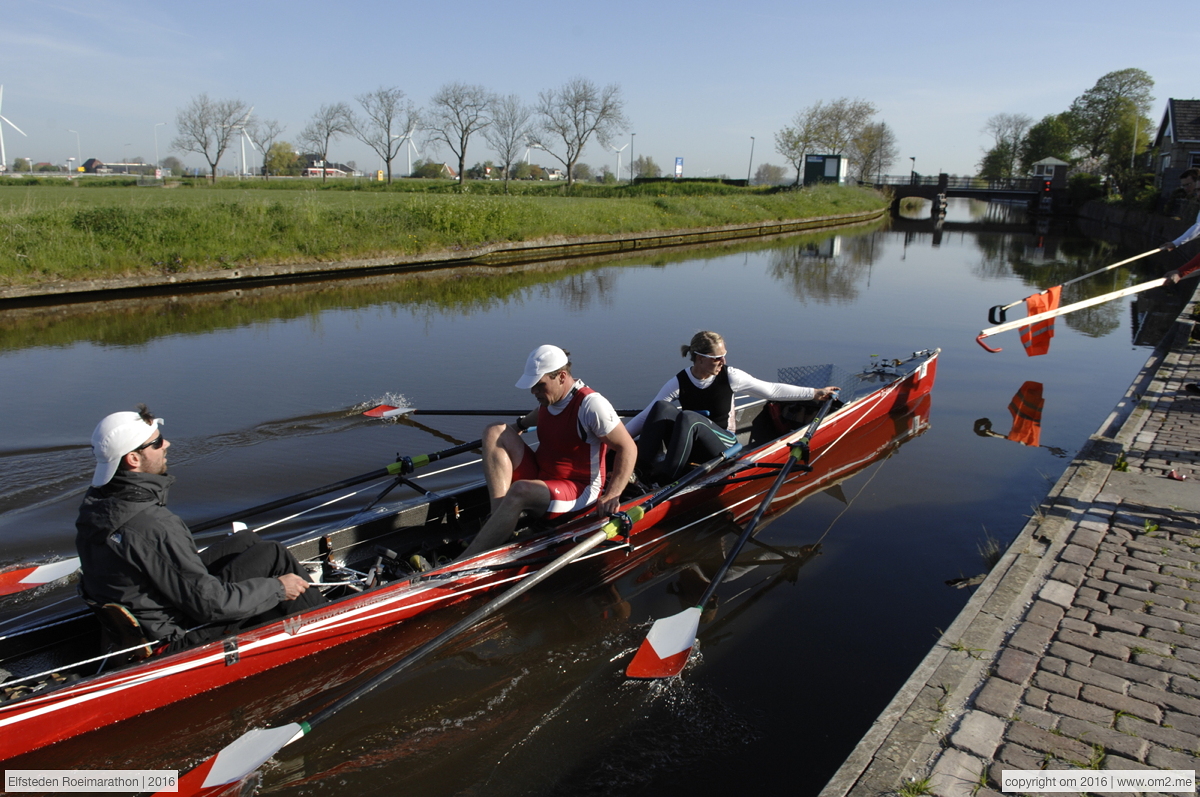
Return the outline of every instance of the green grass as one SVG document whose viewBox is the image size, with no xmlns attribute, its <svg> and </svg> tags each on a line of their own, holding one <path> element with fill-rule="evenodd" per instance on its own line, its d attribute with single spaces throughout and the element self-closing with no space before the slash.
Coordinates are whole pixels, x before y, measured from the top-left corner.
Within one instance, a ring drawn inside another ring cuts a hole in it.
<svg viewBox="0 0 1200 797">
<path fill-rule="evenodd" d="M 931 795 L 932 793 L 930 777 L 917 780 L 911 780 L 903 783 L 896 793 L 901 797 L 922 797 L 922 795 Z"/>
<path fill-rule="evenodd" d="M 302 291 L 250 288 L 239 292 L 235 300 L 224 294 L 189 294 L 167 304 L 151 299 L 148 304 L 136 299 L 105 302 L 102 308 L 89 304 L 59 306 L 54 313 L 0 312 L 0 352 L 43 346 L 62 346 L 87 341 L 102 345 L 142 345 L 162 336 L 246 327 L 255 324 L 311 316 L 330 308 L 359 309 L 386 303 L 420 316 L 432 312 L 465 316 L 526 299 L 544 292 L 547 286 L 569 275 L 586 275 L 596 272 L 594 262 L 569 262 L 553 269 L 490 269 L 485 273 L 446 270 L 363 280 L 338 280 L 306 285 Z M 698 257 L 694 246 L 641 252 L 612 259 L 609 267 L 640 266 L 668 267 Z M 778 249 L 778 242 L 755 238 L 705 245 L 704 258 Z M 829 233 L 815 232 L 788 237 L 793 247 L 816 244 Z"/>
<path fill-rule="evenodd" d="M 38 184 L 11 178 L 0 180 L 0 284 L 29 284 L 58 279 L 74 280 L 174 273 L 190 270 L 383 257 L 401 258 L 429 252 L 459 251 L 496 243 L 644 232 L 806 218 L 883 208 L 886 200 L 872 191 L 825 185 L 799 191 L 736 188 L 718 184 L 656 183 L 631 187 L 536 185 L 505 197 L 500 183 L 469 183 L 461 193 L 456 184 L 433 181 L 405 181 L 390 188 L 379 182 L 330 181 L 328 189 L 307 181 L 231 181 L 173 188 L 144 188 L 107 184 L 81 189 L 88 182 Z"/>
</svg>

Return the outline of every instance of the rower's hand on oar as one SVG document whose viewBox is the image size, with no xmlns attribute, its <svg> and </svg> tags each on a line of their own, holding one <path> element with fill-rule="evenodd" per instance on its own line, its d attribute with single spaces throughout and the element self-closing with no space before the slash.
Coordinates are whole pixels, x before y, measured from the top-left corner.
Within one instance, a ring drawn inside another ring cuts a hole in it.
<svg viewBox="0 0 1200 797">
<path fill-rule="evenodd" d="M 836 396 L 841 387 L 835 386 L 829 386 L 820 389 L 816 389 L 814 398 L 818 401 L 825 401 Z"/>
<path fill-rule="evenodd" d="M 609 496 L 602 496 L 597 503 L 596 514 L 599 516 L 607 516 L 612 515 L 618 512 L 621 501 L 620 492 L 615 495 Z"/>
<path fill-rule="evenodd" d="M 1171 271 L 1164 275 L 1164 281 L 1171 284 L 1175 284 L 1180 281 L 1181 277 L 1179 270 L 1177 269 Z"/>
<path fill-rule="evenodd" d="M 1176 248 L 1174 242 L 1168 242 L 1159 247 L 1159 251 L 1163 252 L 1167 252 L 1172 251 Z"/>
<path fill-rule="evenodd" d="M 301 576 L 293 573 L 286 573 L 278 577 L 285 590 L 285 600 L 294 600 L 304 593 L 309 588 L 310 583 Z"/>
</svg>

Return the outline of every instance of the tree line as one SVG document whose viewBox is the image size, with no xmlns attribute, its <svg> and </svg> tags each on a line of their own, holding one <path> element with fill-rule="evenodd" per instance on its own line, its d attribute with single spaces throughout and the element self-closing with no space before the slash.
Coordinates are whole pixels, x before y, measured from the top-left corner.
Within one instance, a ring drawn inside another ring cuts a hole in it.
<svg viewBox="0 0 1200 797">
<path fill-rule="evenodd" d="M 993 144 L 986 150 L 979 164 L 979 176 L 991 179 L 1003 179 L 1030 173 L 1034 163 L 1052 156 L 1069 164 L 1075 172 L 1109 179 L 1118 192 L 1134 192 L 1144 177 L 1144 169 L 1137 164 L 1137 154 L 1146 152 L 1153 139 L 1152 123 L 1148 117 L 1154 98 L 1151 93 L 1154 83 L 1150 75 L 1141 69 L 1129 68 L 1108 73 L 1075 99 L 1065 111 L 1047 115 L 1037 122 L 1023 113 L 1000 113 L 989 118 L 984 131 L 992 136 Z"/>
<path fill-rule="evenodd" d="M 424 109 L 417 107 L 398 86 L 384 87 L 356 96 L 357 109 L 344 102 L 321 105 L 298 135 L 299 144 L 316 160 L 326 163 L 333 143 L 350 135 L 372 149 L 386 165 L 387 183 L 392 181 L 393 163 L 419 130 L 427 143 L 447 146 L 457 161 L 460 184 L 466 177 L 467 148 L 481 135 L 497 154 L 506 183 L 524 152 L 531 148 L 542 149 L 564 166 L 568 183 L 576 180 L 582 151 L 593 137 L 605 147 L 629 127 L 620 87 L 614 84 L 602 87 L 585 78 L 573 78 L 561 86 L 540 92 L 537 104 L 527 105 L 516 95 L 501 96 L 480 85 L 452 82 L 441 87 Z M 277 121 L 255 117 L 252 107 L 239 100 L 215 99 L 202 93 L 177 112 L 174 150 L 201 155 L 207 162 L 214 182 L 221 157 L 243 133 L 264 156 L 265 174 L 285 172 L 295 160 L 295 147 L 281 138 L 286 128 Z"/>
<path fill-rule="evenodd" d="M 868 101 L 843 97 L 829 102 L 819 101 L 797 113 L 790 124 L 775 134 L 776 149 L 796 170 L 795 185 L 802 181 L 805 158 L 811 154 L 846 156 L 850 162 L 851 174 L 860 181 L 868 181 L 871 175 L 881 176 L 896 159 L 898 151 L 894 131 L 884 122 L 875 120 L 877 109 Z"/>
</svg>

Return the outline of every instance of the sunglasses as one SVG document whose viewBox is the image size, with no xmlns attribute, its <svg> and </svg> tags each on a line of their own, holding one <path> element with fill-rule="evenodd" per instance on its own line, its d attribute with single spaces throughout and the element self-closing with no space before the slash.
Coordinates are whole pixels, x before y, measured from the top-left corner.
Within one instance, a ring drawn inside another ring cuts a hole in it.
<svg viewBox="0 0 1200 797">
<path fill-rule="evenodd" d="M 716 360 L 725 361 L 727 354 L 719 355 L 715 355 L 707 354 L 699 352 L 692 352 L 696 355 L 712 360 Z"/>
<path fill-rule="evenodd" d="M 135 452 L 150 448 L 155 449 L 161 449 L 165 442 L 165 437 L 161 434 L 154 440 L 145 443 L 132 450 Z"/>
</svg>

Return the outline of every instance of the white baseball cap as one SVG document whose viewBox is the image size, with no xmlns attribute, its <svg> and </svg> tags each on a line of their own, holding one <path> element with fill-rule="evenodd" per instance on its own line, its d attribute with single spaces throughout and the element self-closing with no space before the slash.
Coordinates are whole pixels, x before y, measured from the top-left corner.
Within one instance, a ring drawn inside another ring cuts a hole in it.
<svg viewBox="0 0 1200 797">
<path fill-rule="evenodd" d="M 148 424 L 138 412 L 125 411 L 108 415 L 99 423 L 92 435 L 91 442 L 97 463 L 92 482 L 92 486 L 99 487 L 108 483 L 116 472 L 123 456 L 133 451 L 151 438 L 158 426 L 165 422 L 163 418 L 155 418 Z"/>
<path fill-rule="evenodd" d="M 566 366 L 569 361 L 566 352 L 557 346 L 549 345 L 542 345 L 533 351 L 528 357 L 522 377 L 516 383 L 516 387 L 522 389 L 530 389 L 544 375 L 558 370 Z"/>
</svg>

